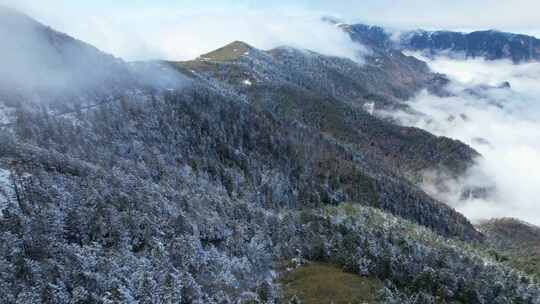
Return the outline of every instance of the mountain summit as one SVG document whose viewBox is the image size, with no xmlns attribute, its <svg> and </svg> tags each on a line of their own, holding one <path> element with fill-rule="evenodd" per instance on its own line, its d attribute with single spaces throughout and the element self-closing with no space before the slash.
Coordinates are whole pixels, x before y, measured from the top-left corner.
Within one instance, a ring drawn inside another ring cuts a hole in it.
<svg viewBox="0 0 540 304">
<path fill-rule="evenodd" d="M 249 53 L 253 48 L 253 47 L 244 42 L 240 41 L 236 41 L 227 45 L 216 50 L 200 56 L 199 58 L 203 60 L 228 61 L 237 60 L 242 56 L 249 55 Z"/>
</svg>

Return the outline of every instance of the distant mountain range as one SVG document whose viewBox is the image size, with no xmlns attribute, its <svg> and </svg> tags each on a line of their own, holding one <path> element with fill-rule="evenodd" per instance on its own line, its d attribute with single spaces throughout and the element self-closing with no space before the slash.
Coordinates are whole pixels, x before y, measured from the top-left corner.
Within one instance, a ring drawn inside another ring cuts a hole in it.
<svg viewBox="0 0 540 304">
<path fill-rule="evenodd" d="M 239 40 L 189 62 L 160 61 L 129 63 L 99 51 L 94 47 L 49 28 L 16 11 L 0 8 L 0 31 L 7 56 L 0 59 L 3 75 L 0 79 L 0 231 L 0 300 L 10 303 L 297 303 L 306 297 L 301 272 L 323 270 L 315 275 L 329 291 L 347 297 L 349 284 L 337 284 L 333 276 L 346 271 L 356 278 L 354 288 L 370 284 L 364 299 L 386 303 L 538 303 L 540 288 L 534 281 L 535 272 L 522 273 L 521 264 L 499 258 L 505 249 L 489 242 L 499 234 L 481 233 L 462 214 L 425 193 L 419 186 L 425 170 L 443 170 L 460 177 L 480 156 L 474 149 L 458 141 L 433 135 L 420 129 L 400 126 L 372 115 L 374 107 L 403 107 L 402 101 L 424 89 L 443 94 L 447 78 L 429 70 L 427 64 L 383 43 L 383 31 L 367 30 L 356 36 L 372 49 L 364 64 L 289 47 L 259 50 Z"/>
<path fill-rule="evenodd" d="M 540 40 L 535 37 L 521 34 L 502 32 L 494 30 L 476 31 L 468 33 L 447 31 L 427 31 L 423 30 L 396 32 L 382 27 L 359 24 L 347 25 L 331 19 L 325 19 L 339 26 L 349 34 L 353 40 L 366 45 L 389 49 L 396 49 L 405 51 L 418 51 L 428 56 L 443 55 L 465 58 L 483 58 L 491 60 L 507 59 L 517 63 L 540 60 Z"/>
</svg>

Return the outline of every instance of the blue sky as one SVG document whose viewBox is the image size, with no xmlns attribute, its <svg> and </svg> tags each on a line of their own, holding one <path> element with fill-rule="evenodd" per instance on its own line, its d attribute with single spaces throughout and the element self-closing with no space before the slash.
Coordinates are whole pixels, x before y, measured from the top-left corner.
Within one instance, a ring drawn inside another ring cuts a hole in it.
<svg viewBox="0 0 540 304">
<path fill-rule="evenodd" d="M 510 1 L 492 0 L 449 1 L 433 0 L 366 0 L 360 1 L 344 0 L 324 1 L 320 0 L 274 1 L 246 0 L 145 0 L 0 0 L 1 3 L 16 7 L 52 27 L 95 45 L 103 50 L 130 60 L 156 58 L 189 59 L 233 40 L 244 40 L 260 48 L 269 48 L 284 44 L 289 44 L 335 55 L 346 55 L 350 50 L 350 46 L 340 34 L 331 29 L 324 28 L 317 22 L 323 14 L 339 17 L 348 22 L 358 22 L 381 25 L 396 29 L 440 29 L 461 30 L 494 29 L 527 33 L 540 36 L 540 21 L 538 17 L 540 2 L 536 0 L 514 0 Z"/>
</svg>

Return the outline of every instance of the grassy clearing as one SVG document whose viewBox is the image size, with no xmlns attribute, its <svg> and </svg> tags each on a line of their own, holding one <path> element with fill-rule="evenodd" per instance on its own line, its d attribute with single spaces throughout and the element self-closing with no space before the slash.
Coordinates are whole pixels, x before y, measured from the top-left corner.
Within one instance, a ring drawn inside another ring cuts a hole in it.
<svg viewBox="0 0 540 304">
<path fill-rule="evenodd" d="M 295 296 L 305 304 L 351 304 L 376 303 L 376 294 L 382 288 L 382 284 L 379 280 L 370 278 L 365 278 L 355 274 L 347 273 L 337 266 L 331 264 L 319 263 L 309 263 L 284 275 L 281 281 L 284 292 L 285 303 Z"/>
<path fill-rule="evenodd" d="M 248 45 L 244 43 L 239 41 L 235 41 L 235 42 L 211 52 L 203 55 L 200 58 L 207 60 L 220 61 L 233 61 L 238 59 L 245 54 L 249 52 L 252 48 Z"/>
</svg>

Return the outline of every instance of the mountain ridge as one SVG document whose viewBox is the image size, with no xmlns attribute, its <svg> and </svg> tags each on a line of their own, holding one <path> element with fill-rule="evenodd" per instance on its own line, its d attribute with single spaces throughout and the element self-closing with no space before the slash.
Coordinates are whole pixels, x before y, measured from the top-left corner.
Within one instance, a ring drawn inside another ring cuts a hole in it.
<svg viewBox="0 0 540 304">
<path fill-rule="evenodd" d="M 394 49 L 410 51 L 419 51 L 429 56 L 443 55 L 470 58 L 483 58 L 490 60 L 506 59 L 518 63 L 540 60 L 540 39 L 533 36 L 512 33 L 495 30 L 484 30 L 468 32 L 457 32 L 445 30 L 435 31 L 418 30 L 399 32 L 395 33 L 382 27 L 362 24 L 348 24 L 334 23 L 350 35 L 351 39 L 364 44 L 387 49 Z"/>
<path fill-rule="evenodd" d="M 7 93 L 0 101 L 15 108 L 13 124 L 0 130 L 0 172 L 11 189 L 0 215 L 0 297 L 7 303 L 286 303 L 279 280 L 288 270 L 280 265 L 285 262 L 300 268 L 305 261 L 328 263 L 359 277 L 368 276 L 378 290 L 368 296 L 383 303 L 404 303 L 415 298 L 427 303 L 538 303 L 540 288 L 532 279 L 499 261 L 479 246 L 485 238 L 464 216 L 421 191 L 414 183 L 414 175 L 427 168 L 447 165 L 460 175 L 479 154 L 460 142 L 434 136 L 422 130 L 397 126 L 368 114 L 365 102 L 394 105 L 420 88 L 439 87 L 440 75 L 431 74 L 418 59 L 378 49 L 379 63 L 376 56 L 364 66 L 349 60 L 288 48 L 242 52 L 244 44 L 238 43 L 190 62 L 142 62 L 122 67 L 118 76 L 136 80 L 114 88 L 114 95 L 101 104 L 110 89 L 97 87 L 95 96 L 75 85 L 67 98 L 42 100 L 38 94 L 14 102 Z M 180 73 L 184 86 L 151 86 L 140 78 L 172 69 Z M 98 106 L 82 108 L 89 103 Z"/>
</svg>

